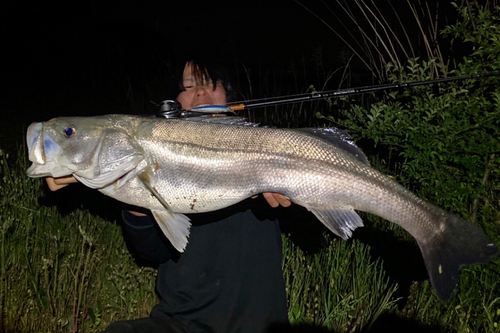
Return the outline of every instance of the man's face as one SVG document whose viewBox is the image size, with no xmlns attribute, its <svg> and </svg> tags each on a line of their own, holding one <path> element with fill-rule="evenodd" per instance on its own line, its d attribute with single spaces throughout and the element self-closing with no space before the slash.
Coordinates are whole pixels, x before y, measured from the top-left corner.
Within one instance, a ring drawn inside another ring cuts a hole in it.
<svg viewBox="0 0 500 333">
<path fill-rule="evenodd" d="M 184 109 L 188 109 L 199 106 L 206 105 L 227 105 L 226 92 L 222 84 L 219 82 L 216 83 L 215 91 L 213 88 L 213 84 L 211 81 L 197 82 L 192 72 L 192 67 L 190 63 L 187 63 L 184 69 L 182 82 L 184 89 L 177 97 L 177 101 L 181 104 Z"/>
</svg>

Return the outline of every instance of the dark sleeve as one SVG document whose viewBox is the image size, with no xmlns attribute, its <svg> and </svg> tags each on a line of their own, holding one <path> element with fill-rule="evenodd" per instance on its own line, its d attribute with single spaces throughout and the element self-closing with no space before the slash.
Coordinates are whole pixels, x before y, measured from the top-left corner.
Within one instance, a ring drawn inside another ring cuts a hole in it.
<svg viewBox="0 0 500 333">
<path fill-rule="evenodd" d="M 138 264 L 149 266 L 156 266 L 170 259 L 172 253 L 168 242 L 161 232 L 153 219 L 149 215 L 143 216 L 136 216 L 125 210 L 122 211 L 123 225 L 123 232 L 128 248 L 136 260 Z"/>
</svg>

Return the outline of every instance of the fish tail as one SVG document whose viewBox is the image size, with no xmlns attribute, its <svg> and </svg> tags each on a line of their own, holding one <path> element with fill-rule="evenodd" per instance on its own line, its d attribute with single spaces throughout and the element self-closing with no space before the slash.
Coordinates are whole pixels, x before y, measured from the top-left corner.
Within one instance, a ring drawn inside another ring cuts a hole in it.
<svg viewBox="0 0 500 333">
<path fill-rule="evenodd" d="M 430 279 L 431 283 L 436 291 L 439 298 L 445 301 L 451 297 L 458 280 L 459 270 L 461 266 L 487 262 L 498 254 L 498 248 L 482 230 L 473 224 L 455 215 L 446 213 L 446 215 L 441 215 L 438 222 L 441 232 L 431 239 L 427 239 L 419 243 Z"/>
</svg>

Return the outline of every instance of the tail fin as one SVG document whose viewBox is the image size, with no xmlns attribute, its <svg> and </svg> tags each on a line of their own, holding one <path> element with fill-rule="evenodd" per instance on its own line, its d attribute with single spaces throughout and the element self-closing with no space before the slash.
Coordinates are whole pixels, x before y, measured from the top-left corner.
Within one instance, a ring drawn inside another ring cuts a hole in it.
<svg viewBox="0 0 500 333">
<path fill-rule="evenodd" d="M 436 291 L 440 299 L 444 301 L 448 300 L 451 296 L 458 281 L 459 270 L 461 266 L 487 262 L 498 254 L 498 248 L 484 232 L 473 224 L 455 215 L 448 214 L 442 217 L 444 220 L 442 232 L 427 242 L 419 242 L 431 283 Z"/>
</svg>

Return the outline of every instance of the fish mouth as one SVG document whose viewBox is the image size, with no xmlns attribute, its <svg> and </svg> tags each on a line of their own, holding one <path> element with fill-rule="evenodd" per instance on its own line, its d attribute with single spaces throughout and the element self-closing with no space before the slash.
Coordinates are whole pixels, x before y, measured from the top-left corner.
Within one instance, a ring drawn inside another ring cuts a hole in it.
<svg viewBox="0 0 500 333">
<path fill-rule="evenodd" d="M 28 128 L 26 138 L 28 148 L 29 156 L 29 160 L 33 162 L 38 164 L 42 164 L 42 165 L 46 163 L 45 148 L 43 144 L 43 123 L 32 123 Z"/>
<path fill-rule="evenodd" d="M 29 160 L 34 163 L 27 169 L 27 175 L 34 178 L 39 177 L 46 177 L 48 176 L 59 177 L 72 175 L 73 171 L 66 167 L 62 166 L 57 163 L 57 158 L 61 152 L 61 147 L 49 136 L 44 132 L 43 123 L 32 123 L 28 128 L 26 138 L 28 148 Z"/>
</svg>

